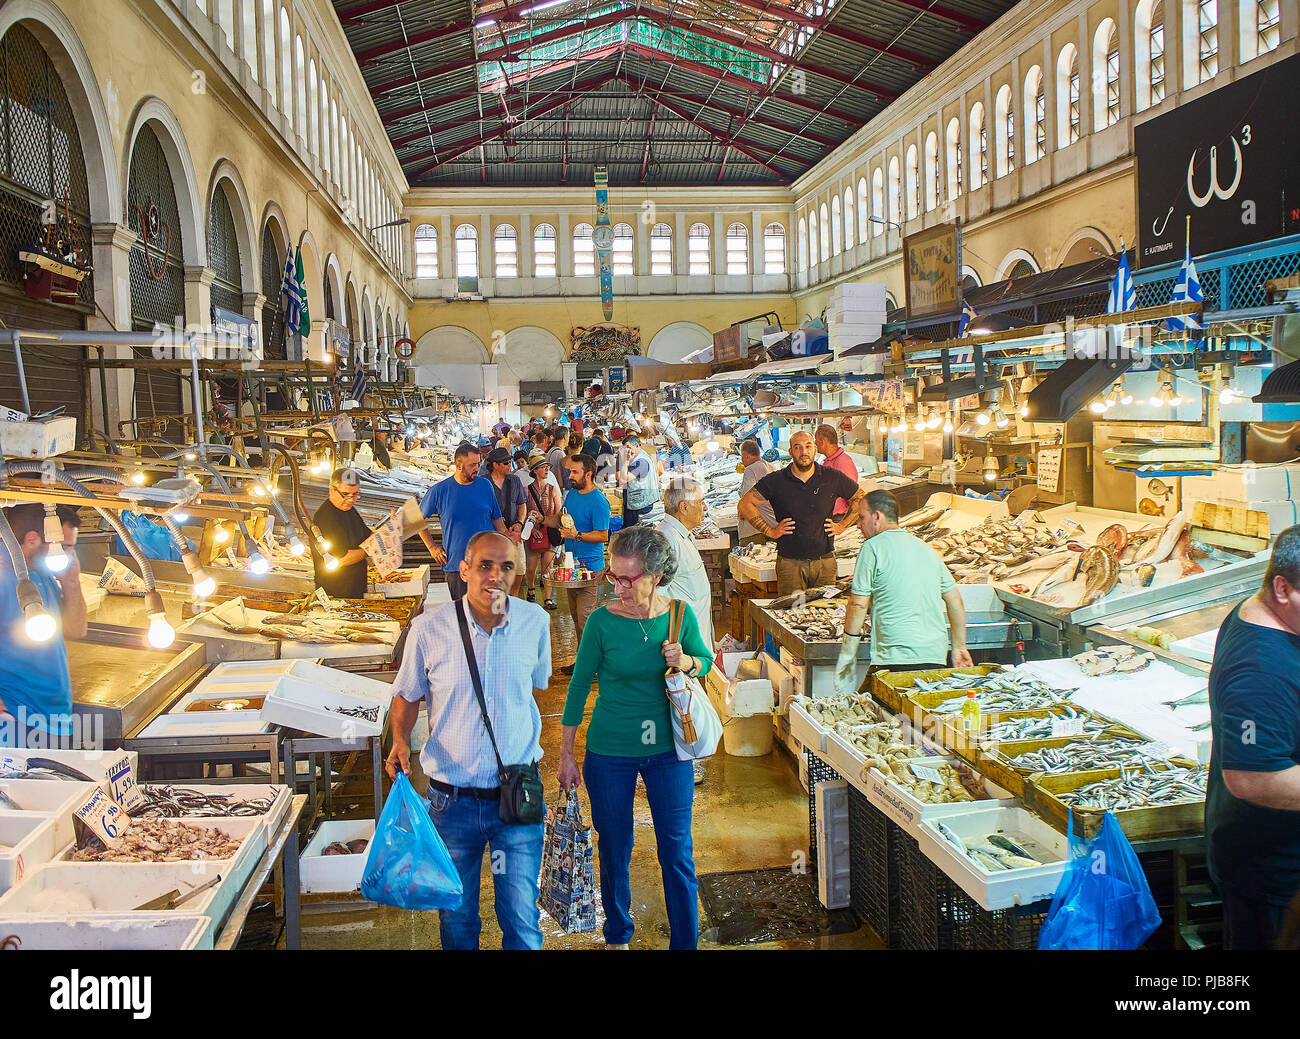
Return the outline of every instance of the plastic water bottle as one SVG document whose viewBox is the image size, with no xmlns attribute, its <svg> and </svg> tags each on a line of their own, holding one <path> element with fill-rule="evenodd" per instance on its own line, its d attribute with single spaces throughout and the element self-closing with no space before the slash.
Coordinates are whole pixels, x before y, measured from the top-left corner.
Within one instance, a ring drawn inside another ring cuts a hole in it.
<svg viewBox="0 0 1300 1039">
<path fill-rule="evenodd" d="M 535 513 L 529 513 L 522 527 L 520 536 L 522 541 L 528 541 L 533 531 L 535 523 Z"/>
<path fill-rule="evenodd" d="M 968 738 L 977 736 L 980 728 L 980 717 L 981 711 L 975 690 L 969 690 L 966 695 L 966 699 L 961 708 L 961 712 L 963 719 L 963 725 L 965 733 Z"/>
</svg>

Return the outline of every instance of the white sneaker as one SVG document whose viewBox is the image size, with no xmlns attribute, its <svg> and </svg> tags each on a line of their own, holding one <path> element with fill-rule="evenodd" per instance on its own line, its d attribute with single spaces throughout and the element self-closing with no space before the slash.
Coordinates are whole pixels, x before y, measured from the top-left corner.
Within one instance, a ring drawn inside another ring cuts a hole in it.
<svg viewBox="0 0 1300 1039">
<path fill-rule="evenodd" d="M 694 780 L 694 784 L 698 786 L 703 784 L 705 776 L 704 767 L 704 761 L 698 759 L 693 762 Z"/>
</svg>

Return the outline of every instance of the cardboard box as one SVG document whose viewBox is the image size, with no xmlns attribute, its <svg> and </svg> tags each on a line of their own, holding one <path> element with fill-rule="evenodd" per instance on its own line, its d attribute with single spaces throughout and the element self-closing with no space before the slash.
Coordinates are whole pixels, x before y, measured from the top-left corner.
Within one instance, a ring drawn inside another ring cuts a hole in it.
<svg viewBox="0 0 1300 1039">
<path fill-rule="evenodd" d="M 1252 508 L 1257 508 L 1255 502 L 1278 502 L 1294 499 L 1300 491 L 1300 464 L 1276 465 L 1245 464 L 1222 467 L 1209 476 L 1187 476 L 1182 478 L 1182 493 L 1184 501 L 1211 501 L 1234 500 L 1252 503 Z"/>
<path fill-rule="evenodd" d="M 773 658 L 764 652 L 756 653 L 725 653 L 706 676 L 706 689 L 722 717 L 748 717 L 770 714 L 783 697 L 787 700 L 793 693 L 789 673 Z M 757 659 L 761 664 L 764 677 L 738 681 L 734 678 L 739 662 L 746 659 Z"/>
<path fill-rule="evenodd" d="M 76 445 L 76 418 L 61 416 L 38 421 L 0 422 L 0 453 L 6 456 L 34 459 L 43 459 L 74 450 Z"/>
</svg>

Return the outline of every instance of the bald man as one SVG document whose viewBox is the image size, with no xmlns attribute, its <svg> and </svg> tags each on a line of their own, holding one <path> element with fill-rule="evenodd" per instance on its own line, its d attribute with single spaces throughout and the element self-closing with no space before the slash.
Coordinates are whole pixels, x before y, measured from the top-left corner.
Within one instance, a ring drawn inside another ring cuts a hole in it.
<svg viewBox="0 0 1300 1039">
<path fill-rule="evenodd" d="M 838 471 L 816 463 L 814 438 L 806 432 L 798 432 L 790 440 L 791 465 L 766 475 L 740 499 L 738 515 L 758 531 L 776 542 L 778 594 L 785 595 L 800 590 L 834 584 L 837 576 L 832 537 L 846 529 L 857 513 L 857 504 L 865 494 L 855 481 Z M 838 522 L 832 519 L 837 497 L 849 501 L 850 509 Z M 761 507 L 770 503 L 777 522 L 773 527 L 763 519 Z"/>
</svg>

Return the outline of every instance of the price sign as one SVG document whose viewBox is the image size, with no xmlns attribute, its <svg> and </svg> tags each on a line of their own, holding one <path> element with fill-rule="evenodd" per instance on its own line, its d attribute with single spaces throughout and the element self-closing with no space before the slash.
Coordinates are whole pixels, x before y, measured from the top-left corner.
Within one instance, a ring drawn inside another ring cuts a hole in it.
<svg viewBox="0 0 1300 1039">
<path fill-rule="evenodd" d="M 1060 471 L 1063 448 L 1041 448 L 1037 455 L 1037 485 L 1039 489 L 1051 493 L 1057 493 L 1059 489 Z"/>
<path fill-rule="evenodd" d="M 1081 716 L 1075 717 L 1053 717 L 1051 727 L 1052 737 L 1075 736 L 1083 734 L 1085 718 Z"/>
<path fill-rule="evenodd" d="M 1138 753 L 1157 760 L 1167 760 L 1175 756 L 1176 752 L 1169 746 L 1159 741 L 1151 741 L 1136 748 Z"/>
<path fill-rule="evenodd" d="M 933 767 L 910 763 L 909 767 L 913 774 L 919 778 L 925 781 L 941 785 L 945 785 L 945 780 L 939 771 Z"/>
<path fill-rule="evenodd" d="M 362 545 L 370 561 L 382 577 L 387 578 L 401 568 L 403 560 L 403 526 L 402 515 L 400 511 L 395 518 L 391 517 L 383 522 Z"/>
<path fill-rule="evenodd" d="M 74 810 L 74 823 L 77 833 L 77 847 L 82 848 L 97 843 L 107 849 L 116 847 L 130 824 L 129 816 L 101 788 L 96 788 Z"/>
<path fill-rule="evenodd" d="M 145 802 L 145 797 L 137 785 L 129 758 L 124 755 L 119 759 L 110 764 L 106 770 L 112 799 L 128 812 Z"/>
</svg>

